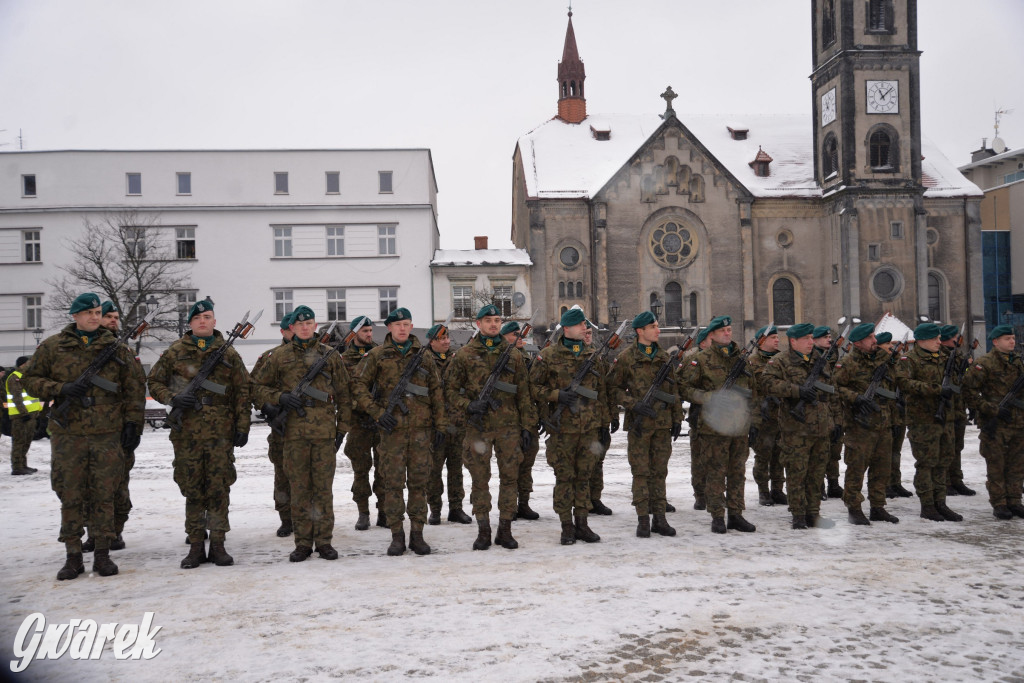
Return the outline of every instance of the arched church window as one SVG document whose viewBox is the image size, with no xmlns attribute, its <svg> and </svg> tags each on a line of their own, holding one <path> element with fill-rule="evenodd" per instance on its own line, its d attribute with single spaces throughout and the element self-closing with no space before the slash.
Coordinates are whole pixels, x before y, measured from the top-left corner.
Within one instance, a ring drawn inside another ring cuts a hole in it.
<svg viewBox="0 0 1024 683">
<path fill-rule="evenodd" d="M 830 132 L 826 137 L 824 142 L 822 154 L 822 165 L 823 177 L 827 179 L 834 176 L 838 173 L 838 146 L 836 136 Z"/>
<path fill-rule="evenodd" d="M 943 284 L 941 278 L 935 273 L 929 273 L 927 277 L 928 295 L 928 315 L 933 320 L 938 320 L 943 318 L 942 305 Z"/>
<path fill-rule="evenodd" d="M 561 87 L 561 97 L 564 98 L 567 96 L 568 92 L 567 83 L 563 81 Z"/>
<path fill-rule="evenodd" d="M 558 284 L 559 298 L 566 298 L 566 285 L 565 281 L 560 281 Z"/>
<path fill-rule="evenodd" d="M 583 297 L 583 281 L 577 281 L 575 288 L 575 295 L 578 299 Z"/>
<path fill-rule="evenodd" d="M 898 139 L 895 134 L 883 129 L 877 129 L 870 134 L 868 146 L 869 150 L 869 162 L 872 169 L 877 170 L 889 171 L 898 169 L 897 148 Z"/>
<path fill-rule="evenodd" d="M 649 242 L 649 251 L 657 263 L 668 268 L 678 268 L 688 265 L 695 257 L 698 245 L 696 232 L 679 220 L 674 218 L 669 218 L 653 228 Z"/>
<path fill-rule="evenodd" d="M 575 81 L 570 81 L 570 95 L 574 97 L 576 96 L 576 85 Z"/>
<path fill-rule="evenodd" d="M 789 278 L 781 277 L 774 282 L 772 288 L 773 316 L 774 324 L 779 325 L 791 325 L 795 324 L 795 294 L 793 282 Z"/>
<path fill-rule="evenodd" d="M 677 282 L 670 282 L 665 285 L 664 314 L 664 319 L 667 325 L 674 325 L 682 321 L 683 317 L 682 310 L 682 288 Z"/>
<path fill-rule="evenodd" d="M 697 325 L 699 317 L 698 310 L 698 300 L 696 292 L 693 292 L 689 295 L 690 325 Z"/>
<path fill-rule="evenodd" d="M 822 24 L 822 42 L 824 47 L 827 47 L 834 43 L 836 38 L 835 17 L 835 0 L 825 0 L 824 4 Z"/>
</svg>

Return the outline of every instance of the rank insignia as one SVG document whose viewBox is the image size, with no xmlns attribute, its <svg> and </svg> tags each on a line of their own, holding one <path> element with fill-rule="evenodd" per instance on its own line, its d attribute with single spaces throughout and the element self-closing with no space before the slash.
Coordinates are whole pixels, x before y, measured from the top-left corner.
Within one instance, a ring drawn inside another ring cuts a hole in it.
<svg viewBox="0 0 1024 683">
<path fill-rule="evenodd" d="M 196 343 L 197 343 L 197 347 L 201 349 L 205 349 L 206 345 L 206 341 L 202 339 L 198 339 Z"/>
<path fill-rule="evenodd" d="M 578 344 L 574 344 L 572 347 L 572 351 L 575 353 L 579 353 L 582 347 Z"/>
</svg>

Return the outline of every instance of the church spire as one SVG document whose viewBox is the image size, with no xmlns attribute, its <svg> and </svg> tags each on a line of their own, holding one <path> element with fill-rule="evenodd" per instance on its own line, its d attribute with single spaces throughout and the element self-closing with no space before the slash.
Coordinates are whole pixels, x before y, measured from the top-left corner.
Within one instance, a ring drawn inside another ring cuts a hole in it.
<svg viewBox="0 0 1024 683">
<path fill-rule="evenodd" d="M 568 17 L 568 21 L 562 57 L 558 65 L 557 77 L 559 90 L 558 109 L 558 118 L 570 123 L 581 123 L 586 117 L 586 102 L 584 96 L 584 89 L 585 71 L 583 62 L 579 57 L 572 21 L 572 11 L 570 6 Z"/>
</svg>

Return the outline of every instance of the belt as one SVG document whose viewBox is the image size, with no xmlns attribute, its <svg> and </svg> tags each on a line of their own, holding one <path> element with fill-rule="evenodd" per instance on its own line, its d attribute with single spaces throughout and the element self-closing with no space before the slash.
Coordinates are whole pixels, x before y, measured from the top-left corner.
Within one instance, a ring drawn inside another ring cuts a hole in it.
<svg viewBox="0 0 1024 683">
<path fill-rule="evenodd" d="M 228 400 L 224 398 L 211 396 L 203 396 L 199 398 L 199 404 L 206 406 L 219 406 L 228 405 Z"/>
<path fill-rule="evenodd" d="M 78 400 L 80 407 L 90 407 L 98 405 L 110 405 L 122 403 L 122 399 L 118 397 L 110 397 L 102 396 L 98 397 L 92 396 L 86 396 Z"/>
</svg>

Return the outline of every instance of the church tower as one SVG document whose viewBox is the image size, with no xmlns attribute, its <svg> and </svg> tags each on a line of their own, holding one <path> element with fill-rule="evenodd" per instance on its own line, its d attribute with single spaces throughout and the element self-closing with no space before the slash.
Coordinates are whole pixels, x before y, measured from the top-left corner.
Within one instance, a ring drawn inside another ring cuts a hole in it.
<svg viewBox="0 0 1024 683">
<path fill-rule="evenodd" d="M 572 22 L 572 12 L 570 8 L 562 58 L 558 65 L 557 76 L 559 92 L 557 117 L 569 123 L 580 123 L 587 117 L 584 90 L 585 71 L 583 62 L 579 57 Z"/>
</svg>

